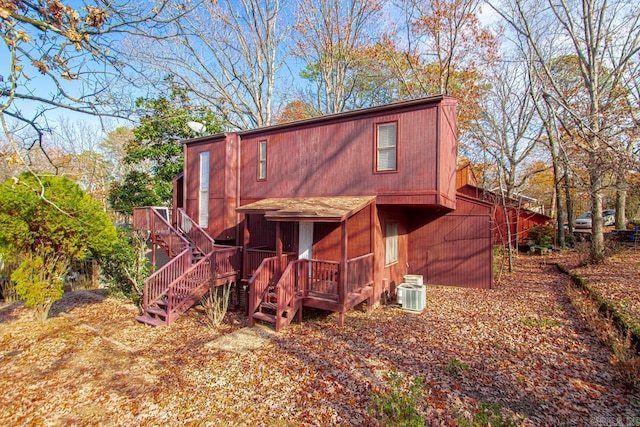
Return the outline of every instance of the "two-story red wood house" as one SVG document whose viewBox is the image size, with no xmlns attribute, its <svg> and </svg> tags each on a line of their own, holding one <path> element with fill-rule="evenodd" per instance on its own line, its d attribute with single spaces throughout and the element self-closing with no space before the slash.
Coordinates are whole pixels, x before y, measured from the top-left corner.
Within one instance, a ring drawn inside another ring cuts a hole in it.
<svg viewBox="0 0 640 427">
<path fill-rule="evenodd" d="M 366 300 L 371 307 L 397 288 L 406 274 L 420 274 L 428 284 L 491 288 L 492 282 L 491 205 L 456 192 L 456 99 L 444 96 L 436 96 L 251 130 L 201 137 L 185 141 L 185 173 L 175 180 L 174 219 L 177 229 L 200 230 L 215 240 L 200 255 L 224 251 L 236 260 L 221 267 L 221 261 L 211 262 L 205 267 L 216 271 L 216 279 L 238 276 L 249 288 L 249 323 L 259 319 L 276 323 L 276 329 L 286 324 L 305 307 L 315 307 L 340 313 L 340 323 L 345 311 Z M 141 222 L 149 223 L 149 212 L 137 212 Z M 158 302 L 162 289 L 153 292 Z M 193 259 L 188 268 L 203 261 Z M 178 280 L 175 272 L 168 280 Z"/>
</svg>

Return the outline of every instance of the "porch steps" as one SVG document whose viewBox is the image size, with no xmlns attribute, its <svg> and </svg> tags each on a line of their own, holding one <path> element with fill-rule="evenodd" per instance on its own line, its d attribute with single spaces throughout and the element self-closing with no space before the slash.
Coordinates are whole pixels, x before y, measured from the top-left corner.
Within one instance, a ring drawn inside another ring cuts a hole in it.
<svg viewBox="0 0 640 427">
<path fill-rule="evenodd" d="M 151 326 L 162 326 L 167 324 L 167 320 L 166 303 L 164 300 L 157 301 L 155 306 L 145 308 L 143 315 L 136 317 L 136 321 L 147 324 Z"/>
<path fill-rule="evenodd" d="M 260 312 L 255 312 L 253 315 L 254 319 L 261 320 L 270 323 L 275 324 L 276 322 L 276 316 L 274 315 L 262 312 L 258 311 Z"/>
<path fill-rule="evenodd" d="M 136 320 L 141 323 L 156 327 L 158 326 L 162 326 L 166 325 L 166 321 L 153 317 L 150 316 L 145 314 L 140 316 L 136 317 Z"/>
</svg>

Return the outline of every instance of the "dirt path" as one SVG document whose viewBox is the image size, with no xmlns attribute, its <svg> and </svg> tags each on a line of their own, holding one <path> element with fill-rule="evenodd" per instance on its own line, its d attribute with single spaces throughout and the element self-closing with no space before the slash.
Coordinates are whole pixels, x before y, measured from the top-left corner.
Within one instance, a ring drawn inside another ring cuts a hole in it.
<svg viewBox="0 0 640 427">
<path fill-rule="evenodd" d="M 415 314 L 384 306 L 369 314 L 355 310 L 347 313 L 345 328 L 337 328 L 335 317 L 309 313 L 302 325 L 294 325 L 278 335 L 263 335 L 263 344 L 236 353 L 210 343 L 243 326 L 242 320 L 219 330 L 207 328 L 195 309 L 168 328 L 150 328 L 134 322 L 135 309 L 111 298 L 82 298 L 69 295 L 58 309 L 72 316 L 57 316 L 43 325 L 33 322 L 22 305 L 0 305 L 0 425 L 336 425 L 376 425 L 369 412 L 371 390 L 384 390 L 388 385 L 383 376 L 391 371 L 410 379 L 423 378 L 426 390 L 419 406 L 429 425 L 457 425 L 460 417 L 470 418 L 484 406 L 498 407 L 502 416 L 526 425 L 602 425 L 638 423 L 640 396 L 624 388 L 619 371 L 609 361 L 611 354 L 588 329 L 572 307 L 564 291 L 568 280 L 540 258 L 520 257 L 515 274 L 507 277 L 492 291 L 428 286 L 426 311 Z"/>
</svg>

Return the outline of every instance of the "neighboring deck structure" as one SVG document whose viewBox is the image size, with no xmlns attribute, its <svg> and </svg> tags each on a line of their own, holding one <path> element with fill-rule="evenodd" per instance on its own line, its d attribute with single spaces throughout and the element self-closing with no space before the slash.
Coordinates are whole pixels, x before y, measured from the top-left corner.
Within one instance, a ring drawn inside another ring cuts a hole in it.
<svg viewBox="0 0 640 427">
<path fill-rule="evenodd" d="M 437 96 L 240 132 L 208 136 L 185 141 L 185 172 L 174 181 L 173 224 L 180 224 L 184 217 L 192 217 L 200 230 L 217 242 L 241 250 L 237 281 L 248 288 L 248 322 L 263 321 L 274 323 L 277 330 L 286 325 L 307 306 L 338 312 L 342 324 L 344 312 L 365 300 L 371 309 L 384 297 L 393 293 L 406 274 L 422 274 L 426 283 L 488 288 L 492 285 L 491 207 L 485 203 L 456 193 L 456 101 L 451 97 Z"/>
</svg>

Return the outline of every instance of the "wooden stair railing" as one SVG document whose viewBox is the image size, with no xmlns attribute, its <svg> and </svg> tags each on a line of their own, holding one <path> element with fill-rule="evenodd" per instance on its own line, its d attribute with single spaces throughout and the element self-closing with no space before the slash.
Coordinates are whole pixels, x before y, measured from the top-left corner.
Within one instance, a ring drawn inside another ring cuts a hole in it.
<svg viewBox="0 0 640 427">
<path fill-rule="evenodd" d="M 277 257 L 264 258 L 248 282 L 250 291 L 249 300 L 249 314 L 248 325 L 251 327 L 255 325 L 255 319 L 264 320 L 275 324 L 275 318 L 263 316 L 260 311 L 260 307 L 263 302 L 267 303 L 271 303 L 270 299 L 275 296 L 270 296 L 270 291 L 274 284 L 274 279 L 277 269 Z"/>
<path fill-rule="evenodd" d="M 249 281 L 250 294 L 249 301 L 249 326 L 253 326 L 256 320 L 266 321 L 275 325 L 276 332 L 290 323 L 297 312 L 301 314 L 301 306 L 298 296 L 298 270 L 301 262 L 293 260 L 289 261 L 291 255 L 283 255 L 282 262 L 288 263 L 283 273 L 278 277 L 278 270 L 277 257 L 265 258 Z"/>
<path fill-rule="evenodd" d="M 298 261 L 294 261 L 289 264 L 278 282 L 275 286 L 276 300 L 277 301 L 275 331 L 279 332 L 281 328 L 289 325 L 293 319 L 294 315 L 298 312 L 298 321 L 301 322 L 302 312 L 302 307 L 298 283 L 299 269 L 305 267 L 305 264 Z"/>
<path fill-rule="evenodd" d="M 183 235 L 169 224 L 154 208 L 147 208 L 152 211 L 148 221 L 152 237 L 157 229 L 162 229 L 161 233 L 169 248 L 178 248 L 176 242 L 180 241 L 184 249 L 161 268 L 144 281 L 143 309 L 145 313 L 137 318 L 138 321 L 155 326 L 168 325 L 180 315 L 192 306 L 213 285 L 222 280 L 226 280 L 239 275 L 241 247 L 236 247 L 215 245 L 212 238 L 203 238 L 200 233 L 207 234 L 199 227 L 190 227 L 196 231 L 190 234 L 197 237 L 192 241 L 189 234 Z M 187 215 L 182 212 L 183 224 L 195 224 Z M 203 255 L 203 250 L 209 251 Z"/>
<path fill-rule="evenodd" d="M 178 208 L 177 213 L 178 211 L 177 227 L 199 251 L 203 254 L 207 254 L 213 251 L 216 245 L 214 239 L 209 236 L 199 225 L 188 216 L 182 208 Z"/>
</svg>

